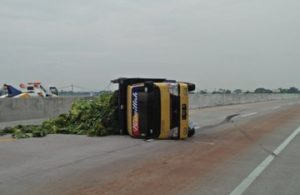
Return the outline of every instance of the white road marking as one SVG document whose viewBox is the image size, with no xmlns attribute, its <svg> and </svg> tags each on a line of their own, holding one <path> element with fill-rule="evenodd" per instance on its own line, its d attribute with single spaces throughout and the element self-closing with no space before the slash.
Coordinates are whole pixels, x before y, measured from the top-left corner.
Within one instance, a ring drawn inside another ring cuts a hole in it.
<svg viewBox="0 0 300 195">
<path fill-rule="evenodd" d="M 239 116 L 239 117 L 243 118 L 255 115 L 257 114 L 257 112 L 253 112 L 253 113 L 244 114 Z"/>
<path fill-rule="evenodd" d="M 273 152 L 276 156 L 272 155 L 270 155 L 260 164 L 241 182 L 230 194 L 231 195 L 242 195 L 255 180 L 270 164 L 276 157 L 278 155 L 285 149 L 288 145 L 300 132 L 300 127 L 297 128 L 299 129 L 297 129 L 284 140 Z"/>
<path fill-rule="evenodd" d="M 147 139 L 144 141 L 149 142 L 151 142 L 155 140 L 153 139 Z"/>
<path fill-rule="evenodd" d="M 6 142 L 15 141 L 15 139 L 13 138 L 0 138 L 0 142 Z"/>
<path fill-rule="evenodd" d="M 205 144 L 211 145 L 215 145 L 215 143 L 214 142 L 210 142 L 200 141 L 195 141 L 196 143 Z"/>
<path fill-rule="evenodd" d="M 271 109 L 274 110 L 281 108 L 280 107 L 282 106 L 276 106 Z"/>
</svg>

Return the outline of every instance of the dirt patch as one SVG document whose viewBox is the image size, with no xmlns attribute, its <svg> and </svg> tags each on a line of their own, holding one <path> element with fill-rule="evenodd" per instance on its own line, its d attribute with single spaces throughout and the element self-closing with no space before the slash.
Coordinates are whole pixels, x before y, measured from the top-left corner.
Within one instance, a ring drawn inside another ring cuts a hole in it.
<svg viewBox="0 0 300 195">
<path fill-rule="evenodd" d="M 139 157 L 141 159 L 133 159 L 127 162 L 120 162 L 85 174 L 71 180 L 79 185 L 73 185 L 72 190 L 61 191 L 59 194 L 83 194 L 87 195 L 100 194 L 126 194 L 130 195 L 139 194 L 174 194 L 181 191 L 194 183 L 199 181 L 199 178 L 203 177 L 211 171 L 220 166 L 226 161 L 242 152 L 250 146 L 258 142 L 263 137 L 267 135 L 274 130 L 287 123 L 300 117 L 300 107 L 298 106 L 272 114 L 257 118 L 243 124 L 239 124 L 237 128 L 230 124 L 226 125 L 210 132 L 199 135 L 188 141 L 179 141 L 175 144 L 166 147 L 162 147 L 159 155 L 152 155 L 145 151 L 145 158 Z M 247 134 L 251 139 L 245 136 L 240 130 Z"/>
</svg>

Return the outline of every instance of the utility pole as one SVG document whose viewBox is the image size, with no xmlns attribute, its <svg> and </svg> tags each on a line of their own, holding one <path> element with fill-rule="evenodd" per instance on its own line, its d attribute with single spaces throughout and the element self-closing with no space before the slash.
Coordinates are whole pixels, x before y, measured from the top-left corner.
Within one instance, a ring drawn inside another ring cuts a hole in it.
<svg viewBox="0 0 300 195">
<path fill-rule="evenodd" d="M 74 86 L 75 85 L 71 84 L 71 88 L 72 96 L 74 95 Z"/>
</svg>

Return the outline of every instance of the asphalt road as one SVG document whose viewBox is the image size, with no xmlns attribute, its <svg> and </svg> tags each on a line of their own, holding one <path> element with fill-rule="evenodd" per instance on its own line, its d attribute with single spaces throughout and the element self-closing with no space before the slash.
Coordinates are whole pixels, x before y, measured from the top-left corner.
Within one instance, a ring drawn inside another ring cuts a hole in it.
<svg viewBox="0 0 300 195">
<path fill-rule="evenodd" d="M 300 100 L 278 101 L 192 110 L 191 119 L 199 123 L 200 128 L 194 137 L 185 141 L 155 140 L 139 140 L 124 136 L 111 136 L 100 138 L 92 138 L 84 136 L 64 135 L 50 135 L 44 138 L 33 138 L 21 140 L 15 140 L 8 137 L 0 137 L 0 194 L 6 195 L 75 194 L 217 194 L 264 194 L 268 195 L 285 194 L 297 195 L 300 191 L 300 137 L 296 131 L 300 125 Z M 229 115 L 240 114 L 231 120 L 225 120 Z"/>
</svg>

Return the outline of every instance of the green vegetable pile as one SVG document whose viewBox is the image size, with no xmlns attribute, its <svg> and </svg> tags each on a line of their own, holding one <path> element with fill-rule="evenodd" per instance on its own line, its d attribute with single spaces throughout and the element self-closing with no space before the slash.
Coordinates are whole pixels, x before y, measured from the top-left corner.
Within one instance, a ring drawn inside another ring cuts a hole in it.
<svg viewBox="0 0 300 195">
<path fill-rule="evenodd" d="M 73 103 L 71 109 L 68 114 L 63 114 L 53 119 L 45 121 L 42 125 L 28 125 L 24 126 L 20 125 L 10 128 L 6 128 L 1 131 L 0 130 L 1 134 L 12 134 L 12 138 L 13 137 L 17 139 L 33 137 L 43 137 L 49 134 L 72 134 L 94 136 L 102 136 L 115 134 L 119 134 L 118 127 L 118 115 L 117 108 L 118 96 L 117 92 L 113 93 L 106 93 L 99 96 L 92 100 L 79 100 Z"/>
</svg>

